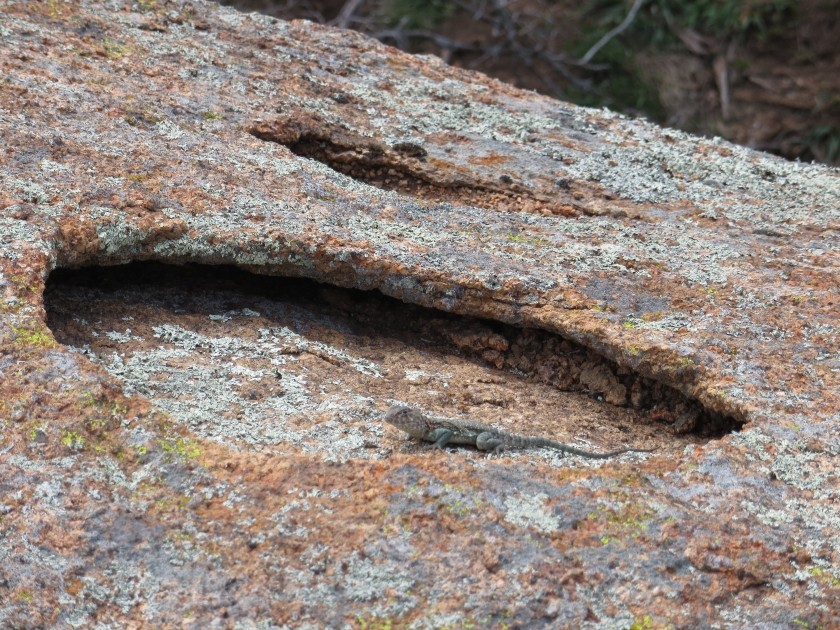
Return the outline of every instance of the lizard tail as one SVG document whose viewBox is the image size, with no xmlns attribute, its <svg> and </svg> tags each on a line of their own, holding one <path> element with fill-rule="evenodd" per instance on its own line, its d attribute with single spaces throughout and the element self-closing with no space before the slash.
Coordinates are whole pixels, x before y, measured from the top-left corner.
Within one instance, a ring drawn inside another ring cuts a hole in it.
<svg viewBox="0 0 840 630">
<path fill-rule="evenodd" d="M 648 453 L 653 451 L 647 450 L 636 449 L 630 448 L 620 449 L 602 453 L 591 452 L 576 448 L 566 444 L 549 440 L 544 440 L 542 446 L 546 446 L 571 454 L 591 459 L 608 459 L 626 453 L 631 452 Z M 540 446 L 540 444 L 535 444 L 535 446 Z"/>
</svg>

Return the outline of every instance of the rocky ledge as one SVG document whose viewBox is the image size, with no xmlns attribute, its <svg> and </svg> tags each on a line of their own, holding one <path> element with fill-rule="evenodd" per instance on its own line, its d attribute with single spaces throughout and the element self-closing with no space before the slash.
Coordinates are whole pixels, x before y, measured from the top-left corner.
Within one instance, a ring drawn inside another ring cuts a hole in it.
<svg viewBox="0 0 840 630">
<path fill-rule="evenodd" d="M 351 32 L 239 13 L 207 2 L 180 0 L 0 1 L 0 623 L 4 627 L 610 627 L 840 627 L 840 329 L 840 175 L 835 169 L 784 161 L 721 141 L 697 138 L 611 113 L 574 107 L 421 57 L 412 57 Z M 411 404 L 431 415 L 479 420 L 597 450 L 631 446 L 656 450 L 595 462 L 539 449 L 489 457 L 468 448 L 434 451 L 381 424 L 392 403 Z"/>
</svg>

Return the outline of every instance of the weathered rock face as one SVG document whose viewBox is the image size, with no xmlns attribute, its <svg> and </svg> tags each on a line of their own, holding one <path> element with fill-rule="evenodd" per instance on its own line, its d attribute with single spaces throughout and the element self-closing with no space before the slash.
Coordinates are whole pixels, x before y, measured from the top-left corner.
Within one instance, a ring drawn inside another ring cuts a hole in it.
<svg viewBox="0 0 840 630">
<path fill-rule="evenodd" d="M 524 627 L 840 626 L 840 346 L 837 321 L 840 308 L 840 176 L 835 170 L 799 164 L 525 93 L 429 59 L 407 56 L 350 32 L 238 13 L 202 1 L 12 2 L 0 0 L 0 626 L 118 625 Z M 593 449 L 630 445 L 656 447 L 656 454 L 593 463 L 537 451 L 489 459 L 470 451 L 432 452 L 380 427 L 381 415 L 394 400 L 414 404 L 433 413 L 493 421 L 515 431 L 590 442 Z M 145 266 L 71 273 L 54 269 L 149 261 L 198 264 L 185 270 Z M 213 266 L 222 263 L 273 277 L 258 279 Z M 373 289 L 413 306 L 347 289 Z"/>
</svg>

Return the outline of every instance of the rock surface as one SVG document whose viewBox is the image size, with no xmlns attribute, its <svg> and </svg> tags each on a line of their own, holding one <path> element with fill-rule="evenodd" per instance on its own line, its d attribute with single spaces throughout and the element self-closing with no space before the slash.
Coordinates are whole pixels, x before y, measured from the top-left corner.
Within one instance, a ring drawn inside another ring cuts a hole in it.
<svg viewBox="0 0 840 630">
<path fill-rule="evenodd" d="M 836 170 L 787 162 L 714 140 L 703 140 L 604 112 L 577 108 L 388 48 L 351 32 L 273 20 L 187 0 L 2 2 L 0 13 L 0 626 L 405 627 L 840 627 L 840 330 L 840 176 Z M 595 463 L 539 451 L 488 458 L 465 449 L 437 453 L 380 427 L 381 414 L 397 400 L 443 415 L 471 417 L 597 449 L 630 444 L 658 450 Z M 144 266 L 50 275 L 54 270 L 149 261 L 195 265 L 182 270 Z M 231 265 L 274 278 L 258 279 L 206 265 Z"/>
</svg>

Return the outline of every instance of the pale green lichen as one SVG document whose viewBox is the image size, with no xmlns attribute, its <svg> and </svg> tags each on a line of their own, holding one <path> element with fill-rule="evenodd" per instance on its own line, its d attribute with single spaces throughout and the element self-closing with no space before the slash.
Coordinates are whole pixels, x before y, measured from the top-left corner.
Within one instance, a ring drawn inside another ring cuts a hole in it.
<svg viewBox="0 0 840 630">
<path fill-rule="evenodd" d="M 14 333 L 14 343 L 19 346 L 45 348 L 52 348 L 56 346 L 56 342 L 50 333 L 46 330 L 34 329 L 28 328 L 24 326 L 15 326 L 11 326 Z"/>
<path fill-rule="evenodd" d="M 62 434 L 61 443 L 68 448 L 75 451 L 79 451 L 83 449 L 85 445 L 85 441 L 84 437 L 75 431 L 66 431 Z"/>
<path fill-rule="evenodd" d="M 559 530 L 559 519 L 546 507 L 547 495 L 540 493 L 530 495 L 522 494 L 512 495 L 506 498 L 505 503 L 506 510 L 505 515 L 505 520 L 518 527 L 532 527 L 544 533 L 550 533 Z"/>
</svg>

